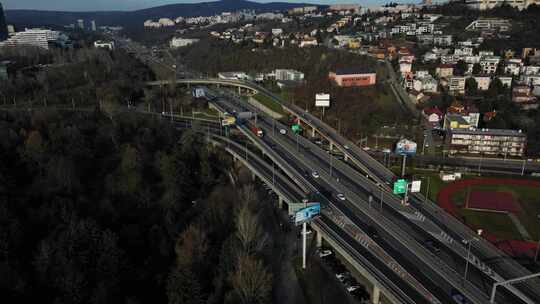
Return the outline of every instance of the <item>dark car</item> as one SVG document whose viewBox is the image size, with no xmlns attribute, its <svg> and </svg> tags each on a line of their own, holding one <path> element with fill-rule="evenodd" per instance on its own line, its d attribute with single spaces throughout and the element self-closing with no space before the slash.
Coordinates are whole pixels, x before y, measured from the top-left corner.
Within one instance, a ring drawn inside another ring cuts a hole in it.
<svg viewBox="0 0 540 304">
<path fill-rule="evenodd" d="M 375 239 L 379 237 L 377 230 L 372 226 L 368 226 L 365 231 L 370 237 Z"/>
</svg>

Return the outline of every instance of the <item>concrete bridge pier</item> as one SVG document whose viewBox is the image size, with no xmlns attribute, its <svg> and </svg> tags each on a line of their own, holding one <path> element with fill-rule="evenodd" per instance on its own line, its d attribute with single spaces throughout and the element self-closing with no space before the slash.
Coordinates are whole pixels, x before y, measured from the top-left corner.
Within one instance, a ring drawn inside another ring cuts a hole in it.
<svg viewBox="0 0 540 304">
<path fill-rule="evenodd" d="M 378 286 L 374 284 L 373 286 L 372 293 L 372 299 L 371 303 L 374 304 L 379 304 L 380 302 L 381 291 Z"/>
<path fill-rule="evenodd" d="M 316 129 L 314 128 L 312 128 L 312 133 L 311 137 L 314 138 L 316 134 Z"/>
<path fill-rule="evenodd" d="M 278 208 L 281 209 L 282 209 L 284 200 L 284 198 L 280 196 L 278 198 Z"/>
<path fill-rule="evenodd" d="M 323 241 L 322 234 L 320 232 L 316 232 L 316 247 L 318 248 L 322 247 L 322 239 Z"/>
</svg>

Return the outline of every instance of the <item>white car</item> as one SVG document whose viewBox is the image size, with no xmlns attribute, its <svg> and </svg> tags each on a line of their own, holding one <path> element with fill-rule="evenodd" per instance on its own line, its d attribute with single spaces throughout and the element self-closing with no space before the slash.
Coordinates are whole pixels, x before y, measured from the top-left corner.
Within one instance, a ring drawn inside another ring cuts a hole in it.
<svg viewBox="0 0 540 304">
<path fill-rule="evenodd" d="M 280 131 L 279 132 L 283 135 L 287 134 L 287 131 L 284 129 L 280 129 Z"/>
<path fill-rule="evenodd" d="M 389 149 L 383 149 L 382 152 L 385 153 L 391 153 L 391 150 Z"/>
<path fill-rule="evenodd" d="M 315 178 L 319 178 L 320 176 L 318 172 L 317 171 L 313 171 L 312 174 L 313 177 Z"/>
<path fill-rule="evenodd" d="M 342 146 L 347 150 L 348 150 L 351 148 L 347 145 Z"/>
<path fill-rule="evenodd" d="M 360 288 L 360 286 L 358 285 L 350 285 L 352 286 L 347 286 L 346 289 L 348 292 L 352 292 Z"/>
<path fill-rule="evenodd" d="M 323 258 L 329 256 L 333 254 L 331 250 L 325 249 L 324 250 L 320 250 L 318 251 L 320 259 L 321 258 Z"/>
<path fill-rule="evenodd" d="M 339 200 L 344 201 L 346 200 L 345 196 L 341 193 L 338 193 L 336 196 Z"/>
</svg>

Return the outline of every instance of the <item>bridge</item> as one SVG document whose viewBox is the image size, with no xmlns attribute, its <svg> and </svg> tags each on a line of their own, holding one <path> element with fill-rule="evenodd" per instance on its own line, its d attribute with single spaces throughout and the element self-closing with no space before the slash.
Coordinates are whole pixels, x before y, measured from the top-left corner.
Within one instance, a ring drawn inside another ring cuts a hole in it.
<svg viewBox="0 0 540 304">
<path fill-rule="evenodd" d="M 298 136 L 275 136 L 275 127 L 284 127 L 261 114 L 258 126 L 263 128 L 269 135 L 262 139 L 253 135 L 246 126 L 239 126 L 240 130 L 266 155 L 283 171 L 288 173 L 288 177 L 305 191 L 309 186 L 302 174 L 315 168 L 321 172 L 321 182 L 311 184 L 315 191 L 323 188 L 346 195 L 347 201 L 342 204 L 347 206 L 345 217 L 358 227 L 364 227 L 366 222 L 377 226 L 384 238 L 385 252 L 395 254 L 396 249 L 401 252 L 400 258 L 406 257 L 404 271 L 414 273 L 412 277 L 421 279 L 420 286 L 428 286 L 427 290 L 442 290 L 442 294 L 448 295 L 451 289 L 457 289 L 474 303 L 487 303 L 488 299 L 485 291 L 481 290 L 482 284 L 490 284 L 529 273 L 526 269 L 507 257 L 491 244 L 480 239 L 472 244 L 470 253 L 463 240 L 470 240 L 476 235 L 470 229 L 431 203 L 425 204 L 425 198 L 420 195 L 412 196 L 410 207 L 399 204 L 400 199 L 388 191 L 388 186 L 395 177 L 391 172 L 364 152 L 314 116 L 282 101 L 276 96 L 259 86 L 248 82 L 218 79 L 179 79 L 177 83 L 194 84 L 207 84 L 231 86 L 266 94 L 282 104 L 284 109 L 297 116 L 302 123 L 311 128 L 311 133 L 316 133 L 325 138 L 345 155 L 345 159 L 360 170 L 355 170 L 347 164 L 337 161 L 306 139 Z M 538 281 L 532 281 L 517 288 L 509 287 L 509 291 L 500 295 L 500 303 L 536 303 L 538 299 Z M 244 110 L 257 111 L 239 100 L 233 102 L 220 100 L 215 102 L 223 111 Z M 438 257 L 429 252 L 421 242 L 428 238 L 434 238 L 442 244 L 444 254 Z M 464 264 L 470 263 L 472 267 L 468 280 L 461 279 L 462 265 L 453 265 L 455 258 Z M 336 234 L 343 233 L 338 229 L 334 229 L 329 240 L 336 243 Z M 373 199 L 380 191 L 379 210 L 372 208 L 377 199 Z M 320 233 L 330 234 L 328 229 L 331 225 L 319 226 Z M 335 206 L 337 201 L 329 195 L 327 204 Z M 433 286 L 428 282 L 435 279 L 442 281 L 439 285 Z M 155 82 L 148 85 L 164 85 L 168 82 Z M 380 259 L 385 253 L 379 253 L 376 258 Z M 359 245 L 352 242 L 348 242 L 351 247 Z M 425 300 L 430 298 L 425 295 L 421 298 Z"/>
</svg>

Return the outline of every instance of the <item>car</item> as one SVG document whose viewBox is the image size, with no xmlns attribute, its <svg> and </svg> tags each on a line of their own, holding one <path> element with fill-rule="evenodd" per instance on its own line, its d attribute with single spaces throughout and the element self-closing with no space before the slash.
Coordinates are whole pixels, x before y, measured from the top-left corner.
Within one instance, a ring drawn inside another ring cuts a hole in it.
<svg viewBox="0 0 540 304">
<path fill-rule="evenodd" d="M 319 249 L 318 252 L 320 258 L 323 258 L 331 255 L 334 253 L 330 250 L 326 249 Z"/>
<path fill-rule="evenodd" d="M 391 153 L 391 150 L 387 148 L 382 150 L 383 153 L 387 153 L 387 154 Z"/>
<path fill-rule="evenodd" d="M 365 151 L 370 151 L 371 150 L 370 147 L 363 147 L 362 149 Z"/>
<path fill-rule="evenodd" d="M 349 278 L 350 278 L 350 273 L 348 272 L 341 272 L 343 273 L 339 273 L 335 275 L 337 279 L 341 282 L 343 282 Z"/>
<path fill-rule="evenodd" d="M 313 177 L 315 178 L 319 178 L 320 176 L 318 172 L 317 171 L 313 171 L 312 174 Z"/>
<path fill-rule="evenodd" d="M 336 196 L 339 200 L 344 201 L 346 200 L 345 196 L 341 193 L 338 193 Z"/>
<path fill-rule="evenodd" d="M 351 293 L 356 290 L 360 288 L 360 286 L 358 285 L 349 285 L 351 286 L 347 286 L 346 289 L 349 293 Z"/>
<path fill-rule="evenodd" d="M 342 146 L 347 150 L 348 150 L 351 148 L 347 145 Z"/>
<path fill-rule="evenodd" d="M 429 239 L 424 242 L 424 246 L 431 251 L 436 254 L 440 253 L 441 250 L 440 247 L 434 240 Z"/>
<path fill-rule="evenodd" d="M 280 131 L 279 132 L 283 135 L 287 134 L 287 131 L 284 129 L 280 129 Z"/>
</svg>

